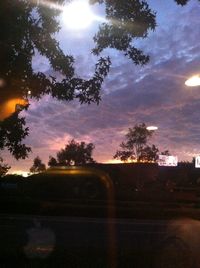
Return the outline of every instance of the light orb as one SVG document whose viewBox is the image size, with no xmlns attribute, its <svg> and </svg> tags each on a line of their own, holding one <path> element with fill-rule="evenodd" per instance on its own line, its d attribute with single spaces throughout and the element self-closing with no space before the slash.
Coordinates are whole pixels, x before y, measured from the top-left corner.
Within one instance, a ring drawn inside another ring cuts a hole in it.
<svg viewBox="0 0 200 268">
<path fill-rule="evenodd" d="M 200 75 L 195 75 L 191 77 L 185 81 L 185 85 L 191 87 L 200 86 Z"/>
<path fill-rule="evenodd" d="M 148 126 L 146 129 L 150 131 L 153 131 L 158 130 L 158 127 L 156 126 Z"/>
<path fill-rule="evenodd" d="M 64 6 L 62 15 L 63 21 L 65 25 L 68 29 L 75 30 L 80 30 L 88 28 L 93 21 L 95 20 L 95 16 L 92 11 L 88 2 L 84 0 L 78 0 L 70 3 L 65 6 Z"/>
</svg>

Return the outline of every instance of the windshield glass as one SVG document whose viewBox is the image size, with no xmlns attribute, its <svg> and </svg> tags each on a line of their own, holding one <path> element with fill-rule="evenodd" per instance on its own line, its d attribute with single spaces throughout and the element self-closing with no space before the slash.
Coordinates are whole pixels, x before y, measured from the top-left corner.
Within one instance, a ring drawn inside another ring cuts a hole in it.
<svg viewBox="0 0 200 268">
<path fill-rule="evenodd" d="M 95 228 L 108 231 L 103 239 L 97 237 L 104 245 L 109 244 L 109 264 L 117 267 L 117 254 L 120 267 L 130 265 L 129 256 L 132 245 L 128 237 L 135 241 L 134 247 L 152 263 L 158 251 L 161 257 L 151 267 L 158 267 L 164 258 L 173 252 L 174 248 L 181 248 L 184 256 L 188 245 L 185 240 L 190 241 L 189 248 L 193 237 L 192 226 L 199 230 L 198 214 L 199 210 L 200 176 L 199 94 L 200 86 L 200 0 L 133 0 L 127 1 L 111 0 L 7 0 L 0 3 L 0 197 L 1 215 L 24 215 L 28 216 L 22 225 L 24 230 L 32 232 L 30 221 L 36 228 L 42 228 L 42 221 L 31 217 L 44 217 L 43 225 L 47 226 L 47 217 L 67 217 L 67 221 L 73 217 L 113 219 L 108 226 L 99 222 L 93 228 L 85 219 L 80 237 L 91 228 L 91 235 L 88 241 L 94 244 L 98 242 L 92 239 L 97 233 Z M 56 244 L 57 230 L 65 231 L 54 222 L 48 228 L 54 231 L 47 243 Z M 24 247 L 23 253 L 28 259 L 35 258 L 26 242 L 27 235 L 18 247 Z M 198 263 L 195 248 L 191 263 L 191 258 L 182 260 L 181 267 L 189 267 Z M 177 232 L 182 240 L 183 226 L 188 226 L 187 235 L 183 243 L 175 239 Z M 41 246 L 38 254 L 47 249 L 49 256 L 54 253 L 54 247 Z M 139 235 L 147 232 L 151 236 L 146 245 Z M 124 223 L 125 219 L 134 223 L 134 231 Z M 7 247 L 13 242 L 17 248 L 17 239 L 8 240 Z M 68 227 L 74 233 L 71 222 Z M 4 242 L 8 239 L 5 230 Z M 154 251 L 149 251 L 151 243 Z M 99 260 L 99 268 L 104 265 Z M 178 230 L 173 226 L 182 226 Z M 63 240 L 59 232 L 59 241 Z M 123 256 L 128 261 L 123 263 Z M 74 226 L 79 223 L 76 218 Z M 89 244 L 83 242 L 82 247 Z M 145 247 L 147 254 L 142 251 Z M 196 244 L 200 245 L 200 238 Z M 5 251 L 1 245 L 0 250 Z"/>
</svg>

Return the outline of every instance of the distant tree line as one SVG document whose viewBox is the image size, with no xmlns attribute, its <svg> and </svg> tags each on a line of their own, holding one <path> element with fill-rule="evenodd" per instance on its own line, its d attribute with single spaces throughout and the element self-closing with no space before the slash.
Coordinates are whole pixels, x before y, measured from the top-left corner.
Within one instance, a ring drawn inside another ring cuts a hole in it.
<svg viewBox="0 0 200 268">
<path fill-rule="evenodd" d="M 155 131 L 148 130 L 146 125 L 144 123 L 136 125 L 132 128 L 128 128 L 128 132 L 125 136 L 125 141 L 120 144 L 120 150 L 117 150 L 114 156 L 115 159 L 119 159 L 123 162 L 132 161 L 141 162 L 156 162 L 159 154 L 168 155 L 170 154 L 168 150 L 163 151 L 165 152 L 160 152 L 156 145 L 148 143 L 150 139 L 153 135 Z M 67 143 L 64 148 L 57 152 L 56 157 L 52 156 L 49 156 L 48 166 L 51 167 L 57 166 L 61 166 L 84 165 L 94 163 L 96 162 L 92 155 L 95 147 L 93 143 L 78 142 L 73 139 Z M 30 173 L 37 173 L 46 170 L 46 166 L 42 162 L 42 161 L 38 155 L 33 161 L 33 165 L 30 169 Z"/>
<path fill-rule="evenodd" d="M 67 143 L 65 146 L 65 148 L 58 151 L 56 157 L 50 156 L 49 157 L 48 165 L 49 167 L 58 166 L 70 166 L 74 165 L 78 166 L 79 165 L 83 165 L 92 163 L 96 163 L 92 156 L 93 151 L 95 147 L 93 143 L 77 142 L 73 139 Z M 33 162 L 33 166 L 30 168 L 30 172 L 33 173 L 38 173 L 46 170 L 46 166 L 45 165 L 42 161 L 38 155 L 34 160 Z"/>
<path fill-rule="evenodd" d="M 42 161 L 38 155 L 33 161 L 33 165 L 30 169 L 30 172 L 33 173 L 37 173 L 42 172 L 46 170 L 46 166 Z"/>
<path fill-rule="evenodd" d="M 148 130 L 145 123 L 140 123 L 142 124 L 137 124 L 133 127 L 128 129 L 124 140 L 119 146 L 120 148 L 116 152 L 113 157 L 115 159 L 119 159 L 123 162 L 156 162 L 160 154 L 163 155 L 170 155 L 169 149 L 161 152 L 155 144 L 151 144 L 150 141 L 156 131 Z M 70 166 L 74 165 L 76 166 L 89 164 L 96 163 L 93 157 L 93 152 L 95 148 L 94 143 L 78 142 L 73 139 L 66 144 L 64 148 L 57 152 L 56 156 L 49 156 L 48 167 L 61 166 Z M 33 159 L 33 164 L 30 169 L 30 173 L 37 173 L 42 172 L 46 170 L 46 165 L 44 164 L 39 156 L 38 156 Z M 2 157 L 0 157 L 0 177 L 4 176 L 10 168 L 7 164 L 5 164 Z M 191 164 L 188 162 L 179 162 L 179 164 L 184 165 Z M 193 157 L 192 163 L 194 166 L 195 160 Z"/>
</svg>

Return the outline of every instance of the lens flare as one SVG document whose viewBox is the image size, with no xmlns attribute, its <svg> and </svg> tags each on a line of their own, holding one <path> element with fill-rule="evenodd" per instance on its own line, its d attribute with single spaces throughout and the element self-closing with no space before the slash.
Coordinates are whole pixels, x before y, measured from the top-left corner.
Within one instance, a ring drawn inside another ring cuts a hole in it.
<svg viewBox="0 0 200 268">
<path fill-rule="evenodd" d="M 27 104 L 28 106 L 28 101 L 24 99 L 20 98 L 15 98 L 5 101 L 2 105 L 1 103 L 0 110 L 0 121 L 1 121 L 10 116 L 15 112 L 17 111 L 21 111 Z"/>
<path fill-rule="evenodd" d="M 95 20 L 95 16 L 90 8 L 89 3 L 85 1 L 75 1 L 71 3 L 70 3 L 63 8 L 63 13 L 62 15 L 63 21 L 67 28 L 74 30 L 77 30 L 84 29 L 90 26 L 91 23 Z"/>
<path fill-rule="evenodd" d="M 90 3 L 89 5 L 89 0 L 75 0 L 65 5 L 61 5 L 57 3 L 54 3 L 48 0 L 32 0 L 32 2 L 36 4 L 38 6 L 44 6 L 48 8 L 57 10 L 61 12 L 61 19 L 63 22 L 64 26 L 71 30 L 72 30 L 76 31 L 85 29 L 89 27 L 94 21 L 99 22 L 106 22 L 108 21 L 104 18 L 93 13 L 91 7 Z"/>
</svg>

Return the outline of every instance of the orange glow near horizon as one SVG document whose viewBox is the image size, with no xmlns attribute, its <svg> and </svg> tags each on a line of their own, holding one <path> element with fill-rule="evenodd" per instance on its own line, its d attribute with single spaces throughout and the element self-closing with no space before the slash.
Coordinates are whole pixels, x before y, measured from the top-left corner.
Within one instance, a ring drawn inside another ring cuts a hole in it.
<svg viewBox="0 0 200 268">
<path fill-rule="evenodd" d="M 6 174 L 19 175 L 20 175 L 24 177 L 28 177 L 31 173 L 26 171 L 18 170 L 14 170 L 16 171 L 9 172 Z"/>
<path fill-rule="evenodd" d="M 120 160 L 115 159 L 111 159 L 106 161 L 102 162 L 105 164 L 111 164 L 124 163 Z"/>
<path fill-rule="evenodd" d="M 136 160 L 129 160 L 125 161 L 125 162 L 118 159 L 109 159 L 109 160 L 102 162 L 105 164 L 116 164 L 131 163 L 135 163 L 138 161 Z"/>
<path fill-rule="evenodd" d="M 118 159 L 112 159 L 108 160 L 101 163 L 108 164 L 118 164 L 133 163 L 156 163 L 156 161 L 142 161 L 132 160 L 128 159 L 127 161 L 122 161 Z"/>
</svg>

